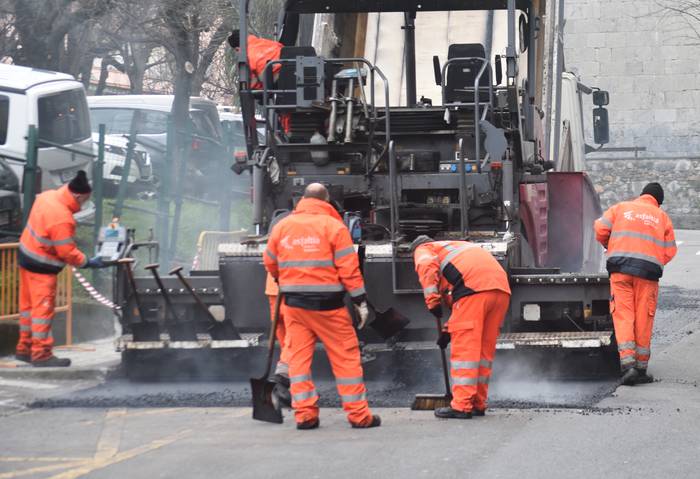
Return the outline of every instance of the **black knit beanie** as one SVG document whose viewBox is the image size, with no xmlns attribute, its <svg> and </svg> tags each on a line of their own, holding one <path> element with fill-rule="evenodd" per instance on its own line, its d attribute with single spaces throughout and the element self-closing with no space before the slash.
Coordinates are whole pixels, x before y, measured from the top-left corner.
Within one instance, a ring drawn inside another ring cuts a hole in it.
<svg viewBox="0 0 700 479">
<path fill-rule="evenodd" d="M 433 239 L 426 235 L 420 235 L 414 239 L 410 246 L 410 252 L 414 252 L 417 247 L 425 243 L 431 242 L 434 240 Z"/>
<path fill-rule="evenodd" d="M 643 189 L 641 195 L 648 194 L 654 197 L 658 201 L 659 206 L 663 204 L 664 198 L 664 192 L 662 187 L 658 182 L 653 182 L 646 185 Z"/>
<path fill-rule="evenodd" d="M 240 31 L 238 30 L 234 30 L 229 36 L 227 39 L 228 44 L 231 48 L 235 49 L 240 47 Z"/>
<path fill-rule="evenodd" d="M 70 191 L 75 194 L 87 194 L 92 192 L 92 189 L 88 181 L 86 173 L 84 170 L 79 170 L 74 178 L 70 182 L 68 185 Z"/>
</svg>

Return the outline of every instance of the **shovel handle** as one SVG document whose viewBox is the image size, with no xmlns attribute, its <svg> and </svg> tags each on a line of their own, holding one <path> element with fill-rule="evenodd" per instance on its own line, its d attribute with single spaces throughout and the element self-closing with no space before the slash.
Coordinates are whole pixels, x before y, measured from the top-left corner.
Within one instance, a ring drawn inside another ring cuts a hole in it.
<svg viewBox="0 0 700 479">
<path fill-rule="evenodd" d="M 212 324 L 215 325 L 218 323 L 216 319 L 211 312 L 208 307 L 197 294 L 191 285 L 184 277 L 181 272 L 183 268 L 180 266 L 170 271 L 169 274 L 177 276 L 179 280 L 188 291 L 202 311 L 206 314 Z"/>
<path fill-rule="evenodd" d="M 129 285 L 131 289 L 137 309 L 139 313 L 139 318 L 141 322 L 145 322 L 145 317 L 144 310 L 141 303 L 139 294 L 137 290 L 136 284 L 131 265 L 135 262 L 134 258 L 124 258 L 117 261 L 117 263 L 125 269 Z"/>
<path fill-rule="evenodd" d="M 441 359 L 444 378 L 446 390 L 446 394 L 448 397 L 452 397 L 450 382 L 448 367 L 445 349 L 440 346 Z M 436 316 L 436 322 L 438 337 L 439 338 L 442 333 L 442 326 L 441 319 Z"/>
<path fill-rule="evenodd" d="M 151 264 L 144 267 L 144 269 L 151 271 L 155 281 L 165 302 L 166 320 L 170 320 L 172 324 L 177 324 L 182 323 L 176 314 L 174 306 L 158 272 L 159 264 Z"/>
<path fill-rule="evenodd" d="M 276 299 L 275 305 L 275 309 L 273 319 L 270 330 L 268 345 L 268 351 L 266 369 L 263 378 L 267 379 L 269 376 L 272 364 L 272 361 L 274 353 L 274 348 L 276 340 L 276 332 L 279 320 L 280 314 L 281 304 L 283 297 L 283 293 L 279 292 Z"/>
</svg>

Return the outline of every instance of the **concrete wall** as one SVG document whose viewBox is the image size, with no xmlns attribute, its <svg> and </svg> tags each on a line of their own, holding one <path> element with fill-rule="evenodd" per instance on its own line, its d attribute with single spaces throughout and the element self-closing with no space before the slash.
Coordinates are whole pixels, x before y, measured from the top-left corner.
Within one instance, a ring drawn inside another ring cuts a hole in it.
<svg viewBox="0 0 700 479">
<path fill-rule="evenodd" d="M 617 201 L 637 195 L 647 181 L 659 181 L 665 186 L 667 200 L 664 207 L 671 215 L 677 227 L 700 228 L 700 200 L 698 196 L 700 181 L 700 64 L 700 23 L 670 10 L 667 6 L 677 7 L 678 2 L 667 0 L 566 0 L 565 53 L 567 66 L 576 68 L 584 82 L 610 91 L 611 147 L 643 147 L 647 149 L 635 160 L 631 154 L 600 153 L 589 155 L 588 166 L 606 207 Z M 588 109 L 585 114 L 587 137 L 591 138 L 591 115 Z"/>
</svg>

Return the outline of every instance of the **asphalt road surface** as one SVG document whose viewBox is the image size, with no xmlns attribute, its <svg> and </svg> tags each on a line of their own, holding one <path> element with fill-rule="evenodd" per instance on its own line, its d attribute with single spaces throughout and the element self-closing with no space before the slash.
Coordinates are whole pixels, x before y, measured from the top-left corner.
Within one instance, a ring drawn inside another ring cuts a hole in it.
<svg viewBox="0 0 700 479">
<path fill-rule="evenodd" d="M 639 478 L 652 477 L 696 478 L 700 469 L 700 444 L 696 427 L 700 421 L 700 323 L 697 315 L 700 304 L 700 231 L 679 231 L 679 256 L 668 266 L 662 282 L 650 369 L 657 379 L 653 384 L 633 387 L 619 386 L 611 379 L 591 381 L 530 380 L 522 376 L 502 378 L 493 384 L 493 407 L 485 417 L 464 421 L 435 419 L 431 412 L 414 412 L 405 407 L 381 407 L 374 410 L 384 418 L 381 429 L 352 430 L 335 404 L 330 384 L 321 389 L 330 406 L 321 409 L 321 429 L 297 432 L 290 412 L 282 426 L 251 421 L 249 407 L 229 405 L 244 404 L 244 384 L 201 383 L 187 384 L 135 384 L 99 376 L 67 379 L 7 377 L 0 374 L 0 478 L 223 477 L 250 478 L 269 477 L 317 478 L 420 477 L 550 478 L 571 477 Z M 392 394 L 384 384 L 368 384 L 373 405 Z M 408 398 L 397 393 L 392 400 L 399 405 Z"/>
</svg>

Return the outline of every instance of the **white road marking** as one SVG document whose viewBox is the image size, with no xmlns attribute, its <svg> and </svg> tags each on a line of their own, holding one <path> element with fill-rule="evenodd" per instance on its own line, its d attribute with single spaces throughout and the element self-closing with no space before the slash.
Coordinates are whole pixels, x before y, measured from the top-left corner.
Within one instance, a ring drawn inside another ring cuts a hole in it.
<svg viewBox="0 0 700 479">
<path fill-rule="evenodd" d="M 0 379 L 0 386 L 5 386 L 25 388 L 34 389 L 54 389 L 59 386 L 54 384 L 49 384 L 31 381 L 21 380 Z"/>
<path fill-rule="evenodd" d="M 700 251 L 696 252 L 696 255 L 699 256 L 700 256 Z"/>
</svg>

